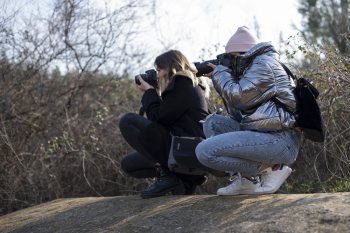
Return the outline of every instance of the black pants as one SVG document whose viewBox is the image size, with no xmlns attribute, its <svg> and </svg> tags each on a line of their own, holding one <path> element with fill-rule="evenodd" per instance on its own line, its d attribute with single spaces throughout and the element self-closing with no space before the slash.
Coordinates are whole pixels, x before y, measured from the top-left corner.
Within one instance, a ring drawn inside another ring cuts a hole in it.
<svg viewBox="0 0 350 233">
<path fill-rule="evenodd" d="M 121 166 L 122 170 L 132 177 L 139 178 L 148 178 L 157 176 L 156 164 L 159 164 L 164 167 L 167 167 L 168 154 L 162 155 L 162 157 L 157 157 L 149 153 L 146 148 L 143 147 L 141 142 L 142 138 L 140 137 L 142 130 L 146 128 L 151 122 L 151 121 L 137 114 L 133 113 L 127 113 L 120 119 L 119 126 L 121 132 L 124 138 L 132 148 L 133 148 L 137 151 L 124 157 L 121 162 Z M 185 182 L 196 184 L 203 180 L 203 176 L 182 174 L 175 174 Z M 155 141 L 155 147 L 157 144 Z"/>
<path fill-rule="evenodd" d="M 158 136 L 158 140 L 164 140 L 159 142 L 156 137 L 150 139 L 145 137 L 153 137 L 150 135 L 144 136 L 142 133 L 152 122 L 144 117 L 134 113 L 127 113 L 120 119 L 119 126 L 121 132 L 124 138 L 132 148 L 147 158 L 148 160 L 153 162 L 153 164 L 158 163 L 163 167 L 167 167 L 168 163 L 168 156 L 170 147 L 171 139 L 170 135 L 165 128 L 161 126 L 156 129 L 159 131 L 163 131 L 161 139 Z M 154 153 L 151 148 L 164 148 L 159 150 L 163 153 Z M 147 142 L 145 145 L 145 141 Z"/>
</svg>

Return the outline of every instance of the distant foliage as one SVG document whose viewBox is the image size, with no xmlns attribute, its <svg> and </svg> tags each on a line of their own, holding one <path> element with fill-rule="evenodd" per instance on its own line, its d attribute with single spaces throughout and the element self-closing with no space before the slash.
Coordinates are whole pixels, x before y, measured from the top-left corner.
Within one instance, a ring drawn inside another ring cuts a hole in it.
<svg viewBox="0 0 350 233">
<path fill-rule="evenodd" d="M 350 84 L 350 58 L 339 53 L 336 47 L 325 43 L 321 46 L 308 43 L 302 40 L 297 40 L 293 37 L 292 41 L 297 42 L 296 49 L 285 51 L 291 61 L 296 60 L 296 54 L 302 52 L 302 63 L 294 67 L 297 75 L 306 77 L 312 81 L 320 91 L 319 101 L 326 128 L 326 140 L 323 144 L 306 141 L 304 142 L 297 161 L 294 166 L 296 172 L 291 176 L 295 179 L 289 179 L 288 191 L 301 192 L 322 192 L 338 190 L 346 191 L 350 191 L 348 183 L 350 174 L 350 90 L 348 87 Z"/>
<path fill-rule="evenodd" d="M 117 125 L 121 115 L 128 111 L 137 112 L 140 104 L 140 94 L 132 80 L 86 74 L 78 78 L 74 73 L 50 78 L 43 74 L 38 73 L 34 75 L 27 71 L 3 62 L 0 66 L 0 71 L 2 75 L 1 88 L 0 162 L 0 200 L 1 204 L 0 213 L 8 212 L 31 205 L 62 197 L 116 195 L 131 193 L 138 189 L 138 182 L 133 182 L 120 171 L 120 157 L 130 149 L 121 138 Z M 69 91 L 76 86 L 80 87 L 73 93 Z M 40 85 L 34 80 L 41 80 Z"/>
<path fill-rule="evenodd" d="M 350 55 L 350 46 L 349 42 L 350 32 L 350 16 L 349 12 L 350 6 L 348 0 L 299 0 L 298 10 L 302 15 L 302 28 L 301 30 L 303 38 L 314 44 L 320 44 L 329 43 L 335 46 L 342 55 Z"/>
<path fill-rule="evenodd" d="M 0 15 L 0 174 L 0 214 L 5 213 L 61 197 L 115 195 L 131 193 L 138 189 L 138 181 L 133 182 L 120 171 L 120 156 L 131 150 L 121 138 L 117 125 L 121 114 L 128 111 L 138 111 L 140 94 L 132 80 L 128 79 L 128 75 L 123 75 L 126 63 L 141 65 L 144 55 L 141 47 L 136 51 L 128 48 L 136 36 L 137 19 L 146 5 L 133 0 L 121 1 L 115 10 L 107 7 L 102 10 L 94 8 L 89 0 L 54 0 L 50 12 L 37 15 L 27 15 L 27 19 L 22 21 L 17 18 L 17 11 Z M 102 67 L 104 71 L 113 70 L 111 74 L 101 74 Z M 0 8 L 5 12 L 6 4 L 1 4 Z M 55 65 L 65 69 L 63 73 L 58 67 L 51 70 Z"/>
</svg>

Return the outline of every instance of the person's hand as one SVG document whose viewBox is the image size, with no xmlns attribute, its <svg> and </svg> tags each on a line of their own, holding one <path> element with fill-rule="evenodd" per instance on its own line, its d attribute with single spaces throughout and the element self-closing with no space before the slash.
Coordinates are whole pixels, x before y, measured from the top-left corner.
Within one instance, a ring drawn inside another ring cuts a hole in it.
<svg viewBox="0 0 350 233">
<path fill-rule="evenodd" d="M 210 63 L 209 61 L 207 65 L 214 69 L 216 68 L 216 65 L 212 63 Z"/>
<path fill-rule="evenodd" d="M 207 62 L 207 66 L 211 67 L 214 71 L 215 67 L 216 69 L 216 65 L 209 62 L 208 64 Z M 210 73 L 203 75 L 209 78 L 213 78 L 212 77 L 213 72 L 210 72 Z"/>
<path fill-rule="evenodd" d="M 140 82 L 140 85 L 138 85 L 139 89 L 144 92 L 149 89 L 154 88 L 154 87 L 149 84 L 145 81 L 144 81 L 140 75 L 137 76 Z"/>
</svg>

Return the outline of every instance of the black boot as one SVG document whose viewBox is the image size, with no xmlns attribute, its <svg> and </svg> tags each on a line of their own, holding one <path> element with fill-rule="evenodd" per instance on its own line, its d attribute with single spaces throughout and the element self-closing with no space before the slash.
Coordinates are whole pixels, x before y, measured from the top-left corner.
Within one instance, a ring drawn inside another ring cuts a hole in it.
<svg viewBox="0 0 350 233">
<path fill-rule="evenodd" d="M 198 186 L 205 184 L 207 182 L 208 178 L 207 176 L 199 176 L 192 179 L 182 179 L 183 185 L 184 183 L 185 191 L 185 195 L 194 195 L 197 187 Z M 172 193 L 175 195 L 176 195 L 176 193 Z"/>
<path fill-rule="evenodd" d="M 159 168 L 159 174 L 154 183 L 146 189 L 141 192 L 141 197 L 144 198 L 152 198 L 156 197 L 163 196 L 170 192 L 175 193 L 178 195 L 182 195 L 185 194 L 185 188 L 182 182 L 175 174 L 171 172 L 166 168 Z"/>
</svg>

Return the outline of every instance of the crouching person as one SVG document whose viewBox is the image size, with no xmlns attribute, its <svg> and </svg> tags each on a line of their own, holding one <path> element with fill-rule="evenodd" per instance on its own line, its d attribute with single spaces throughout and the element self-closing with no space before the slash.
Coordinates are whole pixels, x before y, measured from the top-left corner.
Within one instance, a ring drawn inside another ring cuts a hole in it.
<svg viewBox="0 0 350 233">
<path fill-rule="evenodd" d="M 173 172 L 168 169 L 168 160 L 171 144 L 172 136 L 204 137 L 201 121 L 207 116 L 209 112 L 205 95 L 210 90 L 205 79 L 202 83 L 195 75 L 197 71 L 180 51 L 175 50 L 171 50 L 158 56 L 155 60 L 154 64 L 157 71 L 157 76 L 158 84 L 156 88 L 145 81 L 140 77 L 138 77 L 140 82 L 139 89 L 143 92 L 142 101 L 142 107 L 146 114 L 147 118 L 135 113 L 128 113 L 123 116 L 118 124 L 124 139 L 137 151 L 128 155 L 121 160 L 122 169 L 131 176 L 139 178 L 156 177 L 155 182 L 140 193 L 142 198 L 151 198 L 165 195 L 169 193 L 178 194 L 193 194 L 197 185 L 201 184 L 205 180 L 205 176 L 178 174 Z"/>
<path fill-rule="evenodd" d="M 258 43 L 256 37 L 245 27 L 240 27 L 227 43 L 225 50 L 231 57 L 230 67 L 208 64 L 215 70 L 210 74 L 214 87 L 223 99 L 230 116 L 214 115 L 208 116 L 204 124 L 204 132 L 207 138 L 197 146 L 196 153 L 198 160 L 204 165 L 213 169 L 232 173 L 231 184 L 218 190 L 217 195 L 259 194 L 272 193 L 277 191 L 293 170 L 288 166 L 296 160 L 299 151 L 301 134 L 294 128 L 295 118 L 293 114 L 296 108 L 296 103 L 293 91 L 293 85 L 278 59 L 278 54 L 272 44 L 268 42 Z"/>
</svg>

